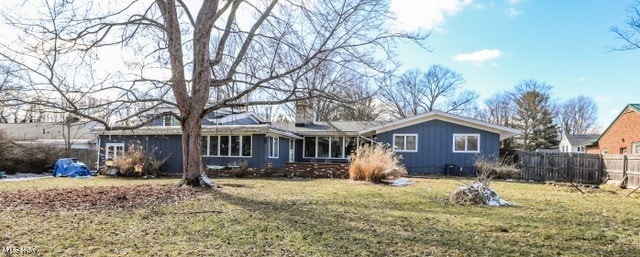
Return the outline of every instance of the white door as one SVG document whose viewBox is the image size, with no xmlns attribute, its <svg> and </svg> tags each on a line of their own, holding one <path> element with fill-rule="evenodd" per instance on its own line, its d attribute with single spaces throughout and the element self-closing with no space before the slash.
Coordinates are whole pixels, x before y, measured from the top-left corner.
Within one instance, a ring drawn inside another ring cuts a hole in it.
<svg viewBox="0 0 640 257">
<path fill-rule="evenodd" d="M 124 155 L 124 143 L 107 143 L 105 146 L 105 160 L 113 160 L 118 156 L 120 156 Z"/>
<path fill-rule="evenodd" d="M 289 139 L 289 162 L 294 162 L 295 160 L 295 140 L 293 139 Z"/>
</svg>

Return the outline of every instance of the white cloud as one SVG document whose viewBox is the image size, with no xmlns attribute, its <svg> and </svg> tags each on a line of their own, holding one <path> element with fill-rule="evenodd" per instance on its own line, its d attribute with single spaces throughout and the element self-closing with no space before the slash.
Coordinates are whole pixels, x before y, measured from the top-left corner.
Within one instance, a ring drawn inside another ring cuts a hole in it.
<svg viewBox="0 0 640 257">
<path fill-rule="evenodd" d="M 392 22 L 394 27 L 399 30 L 408 31 L 413 31 L 421 29 L 428 29 L 426 30 L 436 29 L 445 21 L 445 17 L 450 17 L 455 15 L 465 7 L 471 4 L 472 0 L 391 0 L 390 7 L 390 11 L 394 13 L 397 19 Z"/>
<path fill-rule="evenodd" d="M 520 2 L 522 1 L 520 0 L 507 0 L 507 3 L 511 5 L 515 5 L 519 3 Z"/>
<path fill-rule="evenodd" d="M 482 63 L 496 59 L 502 56 L 502 52 L 498 49 L 484 49 L 469 53 L 457 54 L 451 58 L 458 62 L 471 62 L 476 65 L 480 65 Z M 497 64 L 493 61 L 490 66 L 496 66 Z"/>
<path fill-rule="evenodd" d="M 578 77 L 577 80 L 579 82 L 586 82 L 588 79 L 585 77 Z"/>
<path fill-rule="evenodd" d="M 519 15 L 523 13 L 512 7 L 510 8 L 506 11 L 506 14 L 510 17 L 514 17 Z"/>
</svg>

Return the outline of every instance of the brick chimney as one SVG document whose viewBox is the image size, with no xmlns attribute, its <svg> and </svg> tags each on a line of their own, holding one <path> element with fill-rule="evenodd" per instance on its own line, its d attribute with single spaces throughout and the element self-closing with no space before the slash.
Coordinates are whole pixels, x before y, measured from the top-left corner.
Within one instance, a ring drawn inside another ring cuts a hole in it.
<svg viewBox="0 0 640 257">
<path fill-rule="evenodd" d="M 307 101 L 297 101 L 295 104 L 295 126 L 298 127 L 303 127 L 306 125 L 312 124 L 314 119 L 312 109 Z"/>
</svg>

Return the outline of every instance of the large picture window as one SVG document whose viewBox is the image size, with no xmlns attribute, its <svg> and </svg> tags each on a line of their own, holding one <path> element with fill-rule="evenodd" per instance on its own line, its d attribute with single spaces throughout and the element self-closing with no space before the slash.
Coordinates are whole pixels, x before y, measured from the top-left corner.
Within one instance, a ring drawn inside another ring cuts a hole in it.
<svg viewBox="0 0 640 257">
<path fill-rule="evenodd" d="M 277 137 L 273 137 L 269 136 L 267 139 L 268 145 L 268 150 L 269 158 L 278 158 L 279 156 L 279 138 Z"/>
<path fill-rule="evenodd" d="M 221 136 L 202 136 L 202 154 L 205 156 L 221 156 L 244 157 L 251 157 L 251 150 L 252 146 L 251 141 L 252 136 L 232 136 L 225 135 Z"/>
<path fill-rule="evenodd" d="M 480 134 L 453 134 L 453 152 L 472 153 L 478 153 L 480 145 Z"/>
<path fill-rule="evenodd" d="M 357 147 L 357 138 L 355 137 L 322 136 L 324 137 L 304 137 L 304 158 L 315 158 L 338 159 L 343 159 L 348 157 Z"/>
<path fill-rule="evenodd" d="M 416 134 L 394 134 L 393 137 L 393 141 L 394 151 L 399 152 L 417 152 L 417 141 L 418 135 Z"/>
</svg>

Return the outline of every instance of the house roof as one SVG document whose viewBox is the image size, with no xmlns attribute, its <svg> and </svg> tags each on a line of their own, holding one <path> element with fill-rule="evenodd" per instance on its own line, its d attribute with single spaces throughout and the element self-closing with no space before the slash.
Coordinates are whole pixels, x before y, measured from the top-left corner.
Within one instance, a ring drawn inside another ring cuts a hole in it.
<svg viewBox="0 0 640 257">
<path fill-rule="evenodd" d="M 432 111 L 423 114 L 402 119 L 392 122 L 369 128 L 364 129 L 358 132 L 364 135 L 375 134 L 390 131 L 396 129 L 413 125 L 432 120 L 440 120 L 457 124 L 482 130 L 496 133 L 500 135 L 500 140 L 505 139 L 520 134 L 520 130 L 497 125 L 466 117 L 451 114 L 439 111 Z"/>
<path fill-rule="evenodd" d="M 584 135 L 567 135 L 567 139 L 570 143 L 570 144 L 575 146 L 582 145 L 588 142 L 598 138 L 601 135 L 597 134 L 586 134 Z"/>
<path fill-rule="evenodd" d="M 436 119 L 495 133 L 499 134 L 501 140 L 520 134 L 519 130 L 505 127 L 469 118 L 437 111 L 433 111 L 428 113 L 391 122 L 385 121 L 345 121 L 315 122 L 298 127 L 295 122 L 278 122 L 267 124 L 254 124 L 262 121 L 256 115 L 248 113 L 235 113 L 214 118 L 210 117 L 202 123 L 202 134 L 221 133 L 259 133 L 270 134 L 298 139 L 302 136 L 325 136 L 329 135 L 346 136 L 367 136 Z M 181 128 L 177 126 L 146 126 L 134 130 L 108 131 L 98 127 L 93 129 L 93 133 L 104 135 L 181 135 Z M 249 120 L 253 121 L 249 125 L 241 121 Z M 217 125 L 211 122 L 216 121 Z"/>
<path fill-rule="evenodd" d="M 601 137 L 606 134 L 613 125 L 627 109 L 631 109 L 635 111 L 640 113 L 640 104 L 628 104 L 616 117 L 609 125 L 599 137 L 598 137 L 594 140 L 587 142 L 583 143 L 586 145 L 593 145 L 597 144 Z"/>
<path fill-rule="evenodd" d="M 584 134 L 582 135 L 565 135 L 566 139 L 569 141 L 570 145 L 575 146 L 583 145 L 590 141 L 597 139 L 600 135 L 598 134 Z"/>
<path fill-rule="evenodd" d="M 64 139 L 67 135 L 67 126 L 61 123 L 46 122 L 48 123 L 4 123 L 0 124 L 0 130 L 2 130 L 13 140 L 29 142 L 30 141 L 38 141 L 57 140 Z M 91 133 L 91 129 L 99 124 L 95 122 L 79 122 L 71 124 L 70 138 L 77 140 L 92 140 L 96 137 Z"/>
<path fill-rule="evenodd" d="M 291 131 L 298 134 L 311 136 L 315 135 L 342 134 L 349 136 L 357 136 L 359 131 L 374 126 L 379 126 L 385 122 L 380 121 L 334 121 L 330 122 L 314 122 L 310 124 L 306 124 L 303 126 L 296 126 L 296 124 L 292 122 L 281 122 L 271 123 L 275 127 L 284 130 Z"/>
<path fill-rule="evenodd" d="M 202 125 L 202 134 L 205 135 L 220 133 L 229 133 L 242 134 L 251 133 L 268 134 L 286 137 L 290 138 L 301 139 L 301 137 L 288 131 L 284 131 L 278 128 L 264 124 L 260 124 L 256 125 Z M 104 135 L 180 135 L 182 131 L 180 126 L 147 126 L 132 130 L 118 130 L 108 131 L 101 127 L 97 127 L 93 129 L 93 133 Z"/>
</svg>

